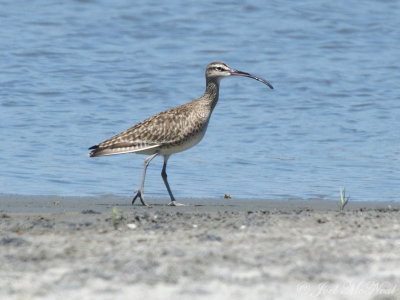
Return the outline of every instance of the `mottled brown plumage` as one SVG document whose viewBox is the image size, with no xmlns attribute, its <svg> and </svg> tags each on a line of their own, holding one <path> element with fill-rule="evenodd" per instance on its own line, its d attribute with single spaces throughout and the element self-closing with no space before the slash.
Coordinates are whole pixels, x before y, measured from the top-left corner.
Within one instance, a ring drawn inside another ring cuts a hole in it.
<svg viewBox="0 0 400 300">
<path fill-rule="evenodd" d="M 231 76 L 243 76 L 253 78 L 266 84 L 271 88 L 273 87 L 263 79 L 250 74 L 232 69 L 224 63 L 219 62 L 215 62 L 208 65 L 206 71 L 206 91 L 201 97 L 180 106 L 164 111 L 149 118 L 143 121 L 121 133 L 99 144 L 90 148 L 90 157 L 127 153 L 132 152 L 151 155 L 145 161 L 141 185 L 136 195 L 133 199 L 133 204 L 138 196 L 143 205 L 147 205 L 143 196 L 143 189 L 146 170 L 149 163 L 156 155 L 164 155 L 164 164 L 162 172 L 162 177 L 166 186 L 171 199 L 170 205 L 179 205 L 175 200 L 171 191 L 167 180 L 166 167 L 169 155 L 186 150 L 190 148 L 199 142 L 205 134 L 211 114 L 218 100 L 220 78 Z"/>
<path fill-rule="evenodd" d="M 211 112 L 208 106 L 201 97 L 191 102 L 165 111 L 151 117 L 141 122 L 121 133 L 91 148 L 95 149 L 90 154 L 90 156 L 112 155 L 130 152 L 134 152 L 148 154 L 155 153 L 156 151 L 169 152 L 168 149 L 174 148 L 183 145 L 199 133 L 204 132 L 207 126 Z"/>
</svg>

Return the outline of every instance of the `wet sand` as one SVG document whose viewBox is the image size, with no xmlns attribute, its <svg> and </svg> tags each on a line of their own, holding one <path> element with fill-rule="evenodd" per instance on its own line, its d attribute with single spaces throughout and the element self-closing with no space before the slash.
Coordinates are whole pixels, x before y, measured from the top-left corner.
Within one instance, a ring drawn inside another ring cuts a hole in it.
<svg viewBox="0 0 400 300">
<path fill-rule="evenodd" d="M 367 202 L 350 202 L 343 212 L 339 210 L 339 202 L 321 201 L 270 201 L 266 200 L 194 199 L 180 200 L 190 205 L 183 207 L 168 207 L 166 199 L 147 199 L 154 207 L 130 206 L 129 200 L 110 196 L 95 198 L 44 196 L 4 196 L 0 197 L 0 259 L 0 299 L 263 299 L 400 299 L 400 207 L 399 203 Z"/>
</svg>

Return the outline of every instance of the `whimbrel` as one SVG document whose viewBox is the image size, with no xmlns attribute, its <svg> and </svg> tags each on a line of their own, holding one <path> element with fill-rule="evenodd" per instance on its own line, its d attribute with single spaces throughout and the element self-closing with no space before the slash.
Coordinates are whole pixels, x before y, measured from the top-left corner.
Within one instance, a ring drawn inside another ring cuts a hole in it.
<svg viewBox="0 0 400 300">
<path fill-rule="evenodd" d="M 144 183 L 146 174 L 146 170 L 151 160 L 160 154 L 164 157 L 164 161 L 161 175 L 170 197 L 171 202 L 168 204 L 173 206 L 182 205 L 176 201 L 173 195 L 168 182 L 166 170 L 168 160 L 171 155 L 188 149 L 197 144 L 203 137 L 206 131 L 211 114 L 217 103 L 219 95 L 219 83 L 222 78 L 230 76 L 240 76 L 249 77 L 259 81 L 265 84 L 272 89 L 272 85 L 267 81 L 257 76 L 230 68 L 229 66 L 222 62 L 213 62 L 208 65 L 205 72 L 206 78 L 206 89 L 204 94 L 200 97 L 192 101 L 177 107 L 159 113 L 143 121 L 121 133 L 99 144 L 89 148 L 91 157 L 110 155 L 134 152 L 140 154 L 145 154 L 149 155 L 145 160 L 141 182 L 140 186 L 132 200 L 132 205 L 138 197 L 143 205 L 148 206 L 144 198 Z"/>
</svg>

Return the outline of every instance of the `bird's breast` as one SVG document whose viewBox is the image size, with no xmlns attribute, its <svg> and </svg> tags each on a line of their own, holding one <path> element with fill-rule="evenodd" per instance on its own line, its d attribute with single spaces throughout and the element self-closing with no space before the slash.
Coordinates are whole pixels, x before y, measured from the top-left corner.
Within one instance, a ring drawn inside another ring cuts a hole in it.
<svg viewBox="0 0 400 300">
<path fill-rule="evenodd" d="M 183 135 L 179 138 L 166 144 L 161 147 L 162 148 L 161 153 L 167 155 L 184 151 L 192 147 L 200 142 L 204 136 L 207 128 L 208 123 L 207 121 L 203 123 L 188 131 L 188 133 Z"/>
</svg>

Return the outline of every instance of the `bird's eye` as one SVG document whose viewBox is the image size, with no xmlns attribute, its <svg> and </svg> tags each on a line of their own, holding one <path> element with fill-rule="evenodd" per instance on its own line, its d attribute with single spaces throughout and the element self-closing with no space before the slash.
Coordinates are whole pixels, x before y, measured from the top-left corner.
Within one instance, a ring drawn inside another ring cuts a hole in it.
<svg viewBox="0 0 400 300">
<path fill-rule="evenodd" d="M 223 71 L 225 70 L 221 67 L 215 67 L 215 70 L 219 71 Z"/>
</svg>

